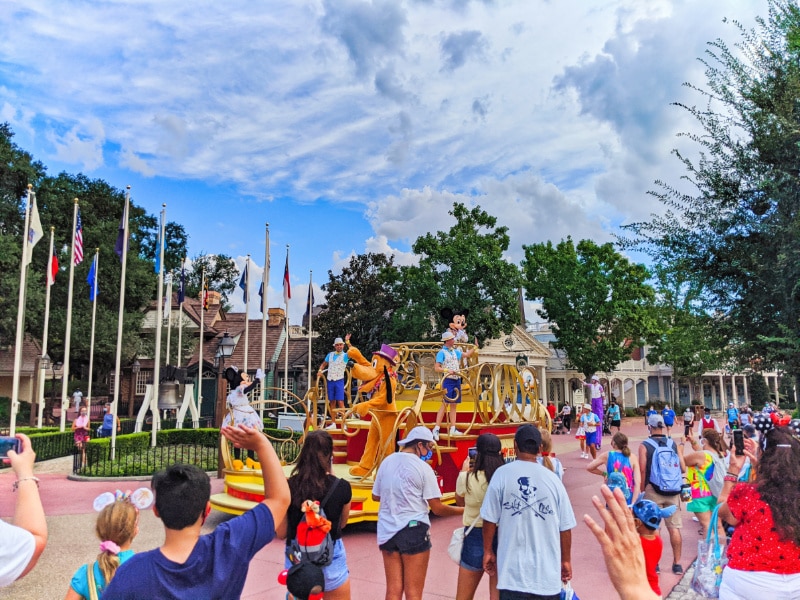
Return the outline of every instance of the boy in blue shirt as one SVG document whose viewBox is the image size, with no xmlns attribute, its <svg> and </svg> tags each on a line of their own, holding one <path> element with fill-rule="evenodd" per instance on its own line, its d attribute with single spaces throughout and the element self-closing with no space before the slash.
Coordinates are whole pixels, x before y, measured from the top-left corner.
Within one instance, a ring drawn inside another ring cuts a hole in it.
<svg viewBox="0 0 800 600">
<path fill-rule="evenodd" d="M 662 410 L 661 414 L 665 424 L 667 431 L 668 438 L 671 434 L 671 428 L 674 424 L 676 416 L 676 414 L 672 408 L 668 403 Z"/>
</svg>

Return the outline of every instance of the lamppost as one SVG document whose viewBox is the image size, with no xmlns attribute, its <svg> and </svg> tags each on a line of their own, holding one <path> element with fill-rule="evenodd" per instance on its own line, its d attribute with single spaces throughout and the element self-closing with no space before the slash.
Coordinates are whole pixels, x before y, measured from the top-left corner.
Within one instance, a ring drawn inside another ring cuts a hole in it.
<svg viewBox="0 0 800 600">
<path fill-rule="evenodd" d="M 226 387 L 226 381 L 223 375 L 224 371 L 225 359 L 231 357 L 236 345 L 235 340 L 230 336 L 228 332 L 225 332 L 219 342 L 216 354 L 218 363 L 217 376 L 217 394 L 215 412 L 215 427 L 220 428 L 222 424 L 225 409 Z M 222 449 L 222 443 L 228 443 L 221 439 L 218 454 L 218 470 L 217 474 L 218 478 L 222 477 L 223 464 Z"/>
<path fill-rule="evenodd" d="M 139 360 L 135 358 L 131 366 L 132 380 L 130 398 L 128 408 L 128 414 L 129 418 L 132 418 L 134 413 L 135 405 L 136 390 L 138 381 L 138 377 L 141 367 Z"/>
<path fill-rule="evenodd" d="M 47 353 L 40 357 L 40 385 L 37 394 L 37 428 L 41 429 L 42 425 L 44 409 L 44 388 L 47 372 L 51 366 L 51 359 Z"/>
<path fill-rule="evenodd" d="M 52 418 L 52 412 L 55 406 L 55 386 L 56 372 L 62 370 L 63 366 L 63 362 L 54 362 L 50 364 L 52 368 L 51 389 L 51 404 L 50 415 Z M 63 406 L 61 410 L 64 410 Z"/>
</svg>

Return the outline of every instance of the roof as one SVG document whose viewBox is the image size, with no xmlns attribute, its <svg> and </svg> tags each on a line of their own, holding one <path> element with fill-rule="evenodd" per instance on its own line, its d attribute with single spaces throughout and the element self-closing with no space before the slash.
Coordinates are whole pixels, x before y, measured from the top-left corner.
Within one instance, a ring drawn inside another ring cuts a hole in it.
<svg viewBox="0 0 800 600">
<path fill-rule="evenodd" d="M 37 360 L 41 355 L 41 344 L 29 334 L 25 334 L 23 341 L 22 352 L 22 359 L 20 372 L 26 374 L 32 374 L 36 372 Z M 12 376 L 14 371 L 15 346 L 8 346 L 0 348 L 0 375 L 5 376 Z"/>
</svg>

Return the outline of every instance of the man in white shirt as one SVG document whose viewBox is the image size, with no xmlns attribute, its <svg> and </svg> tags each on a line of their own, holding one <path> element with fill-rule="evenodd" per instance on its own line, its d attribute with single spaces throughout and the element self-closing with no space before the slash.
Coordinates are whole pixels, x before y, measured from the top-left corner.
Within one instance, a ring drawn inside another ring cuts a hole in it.
<svg viewBox="0 0 800 600">
<path fill-rule="evenodd" d="M 535 426 L 526 423 L 517 429 L 514 442 L 516 460 L 499 468 L 493 475 L 485 496 L 480 513 L 483 520 L 484 570 L 491 575 L 497 574 L 500 600 L 559 600 L 563 581 L 571 580 L 571 529 L 575 527 L 576 521 L 567 492 L 559 478 L 551 471 L 536 462 L 541 446 L 541 434 Z M 492 543 L 496 531 L 498 535 L 497 555 L 493 551 Z"/>
</svg>

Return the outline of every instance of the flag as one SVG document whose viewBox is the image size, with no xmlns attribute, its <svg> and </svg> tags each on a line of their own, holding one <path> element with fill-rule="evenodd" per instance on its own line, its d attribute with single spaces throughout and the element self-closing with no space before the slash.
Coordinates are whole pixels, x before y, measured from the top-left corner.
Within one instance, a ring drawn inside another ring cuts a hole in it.
<svg viewBox="0 0 800 600">
<path fill-rule="evenodd" d="M 165 323 L 169 323 L 170 319 L 172 303 L 172 286 L 171 275 L 170 278 L 167 294 L 165 294 L 164 301 L 163 319 Z"/>
<path fill-rule="evenodd" d="M 263 297 L 264 289 L 263 281 L 262 280 L 259 287 L 258 294 L 261 299 L 259 305 L 261 311 L 263 315 L 263 307 L 264 301 Z"/>
<path fill-rule="evenodd" d="M 125 216 L 123 210 L 123 214 L 120 221 L 118 232 L 118 236 L 115 245 L 115 252 L 120 258 L 121 263 L 125 245 Z"/>
<path fill-rule="evenodd" d="M 313 308 L 315 301 L 313 289 L 313 284 L 309 284 L 308 304 L 308 308 L 309 306 L 311 310 Z"/>
<path fill-rule="evenodd" d="M 35 195 L 31 195 L 32 201 L 29 226 L 28 235 L 28 252 L 25 263 L 29 264 L 32 258 L 33 247 L 43 238 L 44 234 L 36 201 Z"/>
<path fill-rule="evenodd" d="M 80 209 L 78 208 L 77 214 L 74 249 L 74 265 L 78 265 L 82 263 L 84 255 L 83 250 L 82 222 L 81 218 Z"/>
<path fill-rule="evenodd" d="M 96 294 L 100 293 L 99 286 L 96 287 L 97 269 L 98 255 L 96 254 L 93 260 L 88 274 L 87 281 L 90 287 L 90 301 L 93 302 L 96 300 Z"/>
<path fill-rule="evenodd" d="M 178 303 L 181 304 L 185 301 L 185 265 L 182 265 L 180 283 L 178 290 Z"/>
<path fill-rule="evenodd" d="M 287 250 L 287 254 L 283 279 L 283 293 L 284 303 L 288 305 L 288 300 L 291 299 L 291 292 L 289 275 L 288 254 Z"/>
<path fill-rule="evenodd" d="M 208 310 L 209 306 L 208 299 L 208 285 L 207 280 L 204 284 L 203 295 L 203 306 L 204 310 Z"/>
<path fill-rule="evenodd" d="M 247 287 L 248 283 L 248 267 L 247 262 L 240 278 L 239 286 L 243 291 L 243 300 L 246 304 L 248 301 L 248 291 Z"/>
<path fill-rule="evenodd" d="M 50 266 L 50 271 L 48 275 L 48 284 L 50 285 L 54 284 L 56 276 L 58 272 L 59 268 L 57 256 L 54 253 L 51 257 Z"/>
</svg>

